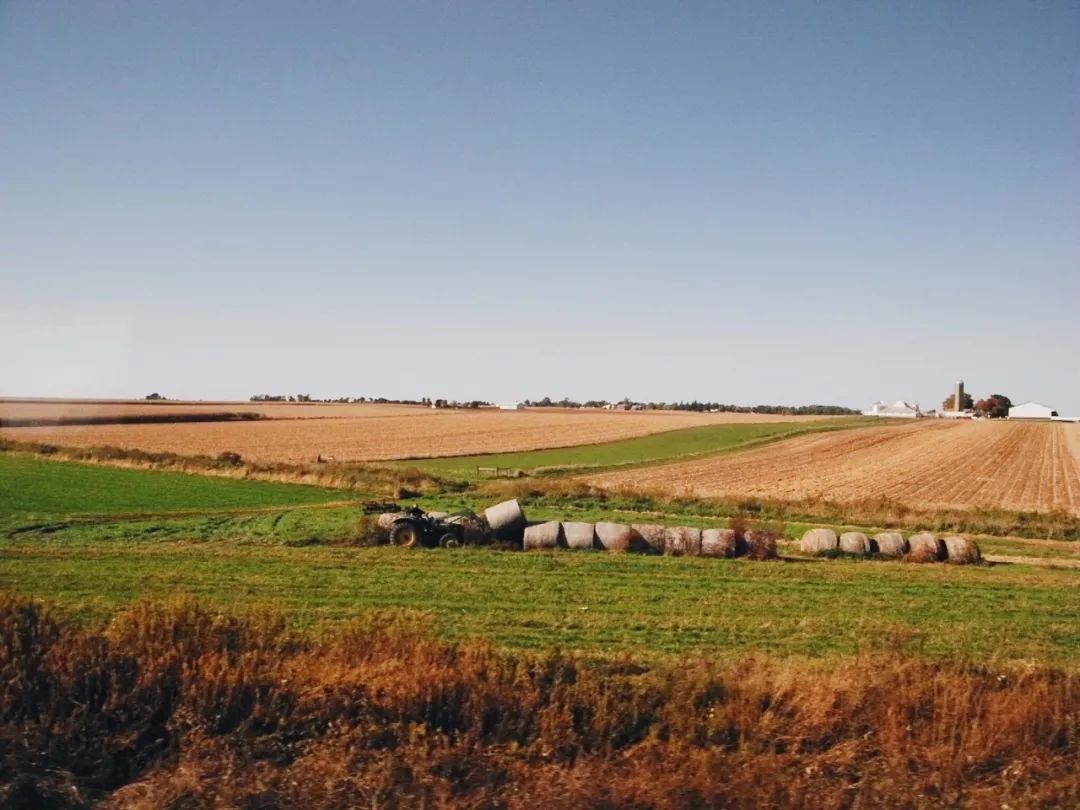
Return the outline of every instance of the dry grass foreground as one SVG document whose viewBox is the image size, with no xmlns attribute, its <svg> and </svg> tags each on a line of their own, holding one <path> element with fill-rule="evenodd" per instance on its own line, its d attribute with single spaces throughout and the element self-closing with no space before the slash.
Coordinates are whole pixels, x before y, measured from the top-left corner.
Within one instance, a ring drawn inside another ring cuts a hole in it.
<svg viewBox="0 0 1080 810">
<path fill-rule="evenodd" d="M 214 456 L 229 450 L 257 462 L 301 462 L 314 460 L 318 455 L 331 456 L 340 461 L 377 461 L 538 450 L 622 440 L 681 428 L 715 424 L 813 421 L 825 418 L 732 413 L 706 414 L 687 412 L 634 412 L 546 409 L 505 412 L 492 409 L 473 411 L 445 411 L 403 406 L 345 405 L 342 409 L 365 409 L 364 416 L 276 421 L 175 424 L 145 424 L 9 428 L 0 430 L 0 436 L 18 441 L 42 442 L 71 447 L 111 446 L 157 452 Z"/>
<path fill-rule="evenodd" d="M 1080 424 L 925 420 L 903 426 L 873 427 L 798 437 L 733 455 L 593 476 L 588 482 L 607 488 L 643 489 L 702 497 L 733 496 L 791 500 L 820 499 L 846 504 L 885 498 L 914 508 L 987 508 L 1080 514 Z"/>
<path fill-rule="evenodd" d="M 721 667 L 693 660 L 654 670 L 631 662 L 591 664 L 556 653 L 513 657 L 479 645 L 453 646 L 435 640 L 418 621 L 375 613 L 312 636 L 297 635 L 273 614 L 227 615 L 192 604 L 136 604 L 101 631 L 56 621 L 38 605 L 0 594 L 0 805 L 11 808 L 366 807 L 393 808 L 626 808 L 1071 807 L 1080 802 L 1080 675 L 1038 667 L 997 670 L 874 652 L 827 671 L 760 657 Z M 904 647 L 899 639 L 882 639 L 882 646 Z"/>
</svg>

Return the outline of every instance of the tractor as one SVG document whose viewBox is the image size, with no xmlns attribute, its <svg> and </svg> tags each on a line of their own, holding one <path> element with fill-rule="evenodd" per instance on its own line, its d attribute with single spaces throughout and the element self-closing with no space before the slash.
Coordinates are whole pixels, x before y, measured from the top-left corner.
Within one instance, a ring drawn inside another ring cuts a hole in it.
<svg viewBox="0 0 1080 810">
<path fill-rule="evenodd" d="M 406 547 L 430 547 L 457 548 L 465 543 L 468 531 L 475 524 L 476 516 L 468 512 L 456 513 L 445 517 L 428 513 L 417 507 L 411 507 L 401 516 L 394 520 L 390 528 L 389 541 L 391 545 Z"/>
</svg>

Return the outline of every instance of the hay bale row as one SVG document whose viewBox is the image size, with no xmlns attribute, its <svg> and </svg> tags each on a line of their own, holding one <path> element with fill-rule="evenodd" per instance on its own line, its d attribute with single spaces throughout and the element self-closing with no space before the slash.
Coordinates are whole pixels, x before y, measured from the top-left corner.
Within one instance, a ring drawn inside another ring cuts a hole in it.
<svg viewBox="0 0 1080 810">
<path fill-rule="evenodd" d="M 630 550 L 633 537 L 633 530 L 629 525 L 609 522 L 599 522 L 594 525 L 598 543 L 603 550 L 614 552 L 624 552 Z"/>
<path fill-rule="evenodd" d="M 839 544 L 837 533 L 830 529 L 819 528 L 808 530 L 804 535 L 799 546 L 804 553 L 820 553 L 834 551 L 838 550 Z"/>
<path fill-rule="evenodd" d="M 735 557 L 739 551 L 737 535 L 733 529 L 705 529 L 701 535 L 701 556 L 730 558 Z"/>
<path fill-rule="evenodd" d="M 947 561 L 956 564 L 967 564 L 978 563 L 982 558 L 977 544 L 970 539 L 956 536 L 940 539 L 931 533 L 918 533 L 905 540 L 900 532 L 885 532 L 877 534 L 872 538 L 860 532 L 845 532 L 838 537 L 831 529 L 811 529 L 806 532 L 800 542 L 800 549 L 806 553 L 823 553 L 835 551 L 863 555 L 872 553 L 884 556 L 901 558 L 913 562 L 930 562 Z"/>
<path fill-rule="evenodd" d="M 527 525 L 524 514 L 517 500 L 515 499 L 497 504 L 485 510 L 484 516 L 495 540 L 507 542 L 521 542 Z"/>
<path fill-rule="evenodd" d="M 556 549 L 562 542 L 562 524 L 558 521 L 550 521 L 544 523 L 527 526 L 523 533 L 523 547 L 525 551 L 532 550 Z"/>
</svg>

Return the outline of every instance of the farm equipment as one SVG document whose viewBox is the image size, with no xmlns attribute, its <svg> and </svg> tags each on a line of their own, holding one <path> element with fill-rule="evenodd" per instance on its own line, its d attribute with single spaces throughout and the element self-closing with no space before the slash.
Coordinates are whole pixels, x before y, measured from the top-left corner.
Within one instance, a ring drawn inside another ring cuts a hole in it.
<svg viewBox="0 0 1080 810">
<path fill-rule="evenodd" d="M 457 548 L 464 544 L 467 538 L 471 539 L 476 531 L 476 516 L 468 512 L 463 512 L 445 516 L 426 512 L 418 507 L 412 507 L 393 520 L 389 532 L 389 544 L 405 547 L 430 547 Z"/>
</svg>

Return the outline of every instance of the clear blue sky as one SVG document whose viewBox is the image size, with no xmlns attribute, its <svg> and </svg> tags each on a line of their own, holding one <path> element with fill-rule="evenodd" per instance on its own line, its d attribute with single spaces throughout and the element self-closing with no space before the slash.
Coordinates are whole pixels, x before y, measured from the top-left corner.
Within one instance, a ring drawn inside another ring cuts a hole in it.
<svg viewBox="0 0 1080 810">
<path fill-rule="evenodd" d="M 938 405 L 960 375 L 974 394 L 1001 392 L 1080 414 L 1080 4 L 1073 2 L 571 3 L 27 2 L 0 4 L 0 395 L 238 397 L 260 392 L 507 399 L 552 396 L 865 405 L 881 397 Z"/>
</svg>

